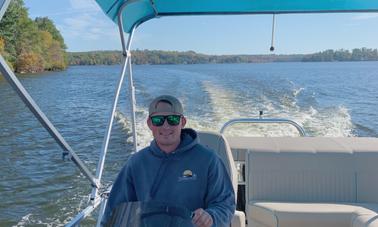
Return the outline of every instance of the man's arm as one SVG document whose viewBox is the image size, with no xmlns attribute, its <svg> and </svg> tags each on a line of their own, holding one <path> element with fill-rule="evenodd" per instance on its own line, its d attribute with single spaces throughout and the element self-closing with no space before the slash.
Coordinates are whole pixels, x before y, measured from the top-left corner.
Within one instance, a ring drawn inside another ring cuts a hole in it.
<svg viewBox="0 0 378 227">
<path fill-rule="evenodd" d="M 207 206 L 205 211 L 210 214 L 213 220 L 213 226 L 219 227 L 228 226 L 230 225 L 233 216 L 236 208 L 235 201 L 235 195 L 232 184 L 230 178 L 222 161 L 217 156 L 212 159 L 209 168 L 207 189 L 205 201 Z"/>
</svg>

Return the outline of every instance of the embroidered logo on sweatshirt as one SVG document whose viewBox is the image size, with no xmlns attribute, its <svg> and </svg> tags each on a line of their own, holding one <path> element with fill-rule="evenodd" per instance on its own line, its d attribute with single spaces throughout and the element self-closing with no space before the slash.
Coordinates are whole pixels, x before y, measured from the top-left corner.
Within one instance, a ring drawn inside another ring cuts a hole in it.
<svg viewBox="0 0 378 227">
<path fill-rule="evenodd" d="M 197 175 L 190 170 L 186 170 L 181 174 L 183 175 L 179 177 L 178 181 L 180 182 L 182 181 L 195 180 L 197 179 Z"/>
</svg>

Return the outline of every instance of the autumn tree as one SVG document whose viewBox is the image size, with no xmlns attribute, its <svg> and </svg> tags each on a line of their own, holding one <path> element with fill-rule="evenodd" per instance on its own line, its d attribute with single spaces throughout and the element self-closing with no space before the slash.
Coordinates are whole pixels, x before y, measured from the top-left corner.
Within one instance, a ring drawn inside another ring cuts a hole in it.
<svg viewBox="0 0 378 227">
<path fill-rule="evenodd" d="M 8 54 L 4 54 L 5 59 L 11 63 L 13 67 L 17 59 L 16 49 L 16 44 L 18 36 L 18 31 L 19 15 L 23 15 L 23 14 L 27 13 L 22 0 L 14 0 L 10 2 L 9 6 L 0 23 L 0 36 L 4 41 L 4 51 Z"/>
<path fill-rule="evenodd" d="M 28 11 L 24 4 L 23 0 L 12 0 L 0 24 L 0 36 L 3 47 L 2 54 L 5 58 L 15 70 L 17 72 L 39 72 L 45 70 L 61 70 L 67 68 L 66 46 L 62 36 L 51 20 L 46 17 L 40 18 L 33 20 L 29 18 Z M 27 65 L 29 64 L 36 64 L 34 65 Z M 29 57 L 32 59 L 27 59 Z"/>
<path fill-rule="evenodd" d="M 24 52 L 18 56 L 16 64 L 17 64 L 17 71 L 21 73 L 29 72 L 30 73 L 34 73 L 43 71 L 43 58 L 38 54 L 31 52 Z"/>
</svg>

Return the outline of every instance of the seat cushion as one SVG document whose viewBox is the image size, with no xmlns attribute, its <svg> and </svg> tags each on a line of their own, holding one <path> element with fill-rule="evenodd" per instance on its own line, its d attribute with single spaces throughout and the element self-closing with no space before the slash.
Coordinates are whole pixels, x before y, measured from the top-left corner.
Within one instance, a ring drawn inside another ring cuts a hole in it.
<svg viewBox="0 0 378 227">
<path fill-rule="evenodd" d="M 378 222 L 377 217 L 378 208 L 377 204 L 346 204 L 324 203 L 295 203 L 273 202 L 252 201 L 248 205 L 248 223 L 251 223 L 254 227 L 253 223 L 258 223 L 260 224 L 255 226 L 284 227 L 320 227 L 360 227 L 364 226 L 375 227 Z"/>
<path fill-rule="evenodd" d="M 234 191 L 237 192 L 238 183 L 238 179 L 236 167 L 234 161 L 231 150 L 227 141 L 224 136 L 218 133 L 212 132 L 206 132 L 200 131 L 198 132 L 197 132 L 200 143 L 201 144 L 211 149 L 216 152 L 216 154 L 220 157 L 223 162 L 229 175 L 233 185 Z M 235 199 L 237 199 L 237 196 L 235 196 Z"/>
<path fill-rule="evenodd" d="M 364 203 L 366 204 L 355 204 L 360 206 L 359 207 L 357 215 L 353 222 L 353 227 L 378 227 L 378 204 Z"/>
</svg>

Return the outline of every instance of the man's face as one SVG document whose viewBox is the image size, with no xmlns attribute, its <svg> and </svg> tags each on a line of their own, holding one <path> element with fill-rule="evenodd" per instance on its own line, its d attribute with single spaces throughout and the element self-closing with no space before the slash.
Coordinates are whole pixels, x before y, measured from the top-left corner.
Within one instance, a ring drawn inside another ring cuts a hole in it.
<svg viewBox="0 0 378 227">
<path fill-rule="evenodd" d="M 148 118 L 147 123 L 156 141 L 160 148 L 164 150 L 163 148 L 169 146 L 178 146 L 180 142 L 180 137 L 182 128 L 184 128 L 186 121 L 185 117 L 182 116 L 178 125 L 174 126 L 168 124 L 167 119 L 165 119 L 164 124 L 160 126 L 154 126 L 151 121 L 150 117 Z M 158 109 L 169 109 L 170 104 L 164 102 L 160 102 L 156 105 L 158 105 Z M 169 112 L 158 112 L 153 114 L 150 116 L 164 115 L 162 116 L 172 115 L 176 115 L 175 113 Z M 167 107 L 163 105 L 168 105 Z"/>
</svg>

